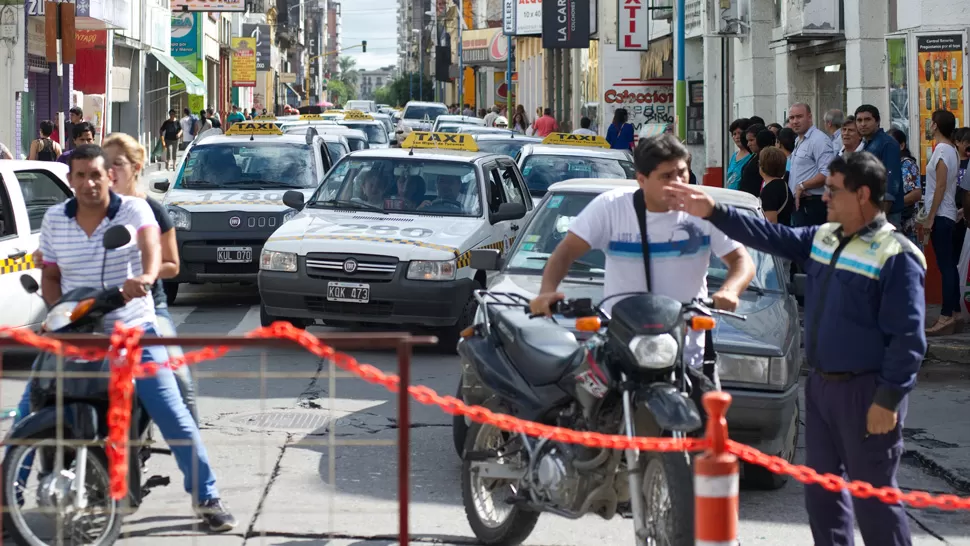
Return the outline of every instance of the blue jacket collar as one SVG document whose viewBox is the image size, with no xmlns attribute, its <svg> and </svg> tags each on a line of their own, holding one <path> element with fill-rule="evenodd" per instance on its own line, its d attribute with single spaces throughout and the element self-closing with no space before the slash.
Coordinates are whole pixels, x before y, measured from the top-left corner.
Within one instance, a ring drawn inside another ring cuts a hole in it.
<svg viewBox="0 0 970 546">
<path fill-rule="evenodd" d="M 117 194 L 109 190 L 109 202 L 107 210 L 107 218 L 113 220 L 119 211 L 122 201 L 121 197 Z M 65 212 L 67 217 L 72 219 L 76 218 L 78 207 L 76 196 L 67 201 L 65 205 Z"/>
</svg>

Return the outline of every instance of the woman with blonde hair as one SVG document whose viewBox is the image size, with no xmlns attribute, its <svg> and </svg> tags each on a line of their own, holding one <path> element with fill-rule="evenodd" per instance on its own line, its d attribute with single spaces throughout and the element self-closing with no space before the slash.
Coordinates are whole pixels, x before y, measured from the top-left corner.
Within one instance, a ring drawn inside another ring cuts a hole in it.
<svg viewBox="0 0 970 546">
<path fill-rule="evenodd" d="M 147 196 L 142 190 L 139 183 L 147 155 L 145 148 L 135 139 L 129 135 L 121 133 L 113 133 L 106 138 L 101 145 L 107 159 L 107 165 L 112 181 L 112 190 L 118 194 L 145 199 L 152 210 L 161 232 L 160 240 L 162 253 L 162 262 L 158 278 L 152 288 L 152 292 L 157 318 L 157 328 L 160 334 L 167 337 L 175 337 L 177 333 L 168 306 L 174 299 L 174 291 L 170 299 L 166 294 L 162 280 L 174 278 L 178 274 L 180 265 L 174 226 L 169 216 L 161 204 Z M 194 384 L 187 366 L 181 366 L 174 372 L 185 403 L 196 422 L 198 421 Z M 179 356 L 183 354 L 179 347 L 167 347 L 170 356 Z"/>
</svg>

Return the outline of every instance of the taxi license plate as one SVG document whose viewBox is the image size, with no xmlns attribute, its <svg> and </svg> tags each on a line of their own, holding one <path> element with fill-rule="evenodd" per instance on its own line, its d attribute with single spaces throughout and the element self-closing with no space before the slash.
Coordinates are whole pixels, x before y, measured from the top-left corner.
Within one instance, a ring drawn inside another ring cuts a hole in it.
<svg viewBox="0 0 970 546">
<path fill-rule="evenodd" d="M 328 282 L 327 301 L 358 303 L 369 303 L 370 289 L 369 284 L 335 282 Z"/>
<path fill-rule="evenodd" d="M 250 263 L 253 259 L 252 247 L 217 247 L 217 263 Z"/>
</svg>

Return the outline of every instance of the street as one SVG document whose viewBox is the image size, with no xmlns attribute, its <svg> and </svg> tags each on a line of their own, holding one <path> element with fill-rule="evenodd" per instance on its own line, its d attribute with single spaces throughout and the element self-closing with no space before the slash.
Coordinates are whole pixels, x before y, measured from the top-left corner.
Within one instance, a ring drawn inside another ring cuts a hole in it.
<svg viewBox="0 0 970 546">
<path fill-rule="evenodd" d="M 195 367 L 203 432 L 222 495 L 240 522 L 229 535 L 207 535 L 198 531 L 173 458 L 155 454 L 148 464 L 148 475 L 170 478 L 169 484 L 155 487 L 139 511 L 128 519 L 122 544 L 140 546 L 194 544 L 228 545 L 297 544 L 364 545 L 397 543 L 396 395 L 354 378 L 328 379 L 328 365 L 303 352 L 275 350 L 269 354 L 250 348 Z M 461 504 L 459 462 L 452 447 L 450 416 L 437 409 L 412 402 L 412 469 L 411 537 L 417 542 L 448 544 L 475 543 Z M 259 326 L 258 295 L 253 286 L 184 286 L 173 313 L 181 333 L 239 335 Z M 799 483 L 793 482 L 776 492 L 741 491 L 740 541 L 745 545 L 812 546 Z M 967 447 L 941 441 L 947 425 L 939 417 L 966 400 L 966 386 L 923 383 L 910 401 L 911 415 L 907 449 L 925 446 L 950 450 L 955 466 L 968 467 Z M 536 545 L 591 545 L 632 543 L 632 519 L 604 521 L 593 515 L 576 522 L 545 514 L 527 544 Z M 932 510 L 909 510 L 916 545 L 970 545 L 970 513 L 949 513 Z M 413 360 L 412 382 L 453 394 L 458 376 L 457 359 L 420 349 Z M 935 493 L 960 493 L 942 479 L 934 477 L 910 454 L 899 472 L 901 487 Z M 393 373 L 397 364 L 392 353 L 355 353 L 359 360 Z M 22 392 L 23 381 L 8 379 L 2 382 L 2 407 L 11 407 Z M 327 442 L 331 425 L 338 440 L 387 444 L 380 446 L 337 445 L 331 464 Z M 261 370 L 293 373 L 294 378 L 262 380 L 232 377 Z M 336 487 L 329 485 L 332 468 L 336 476 Z"/>
</svg>

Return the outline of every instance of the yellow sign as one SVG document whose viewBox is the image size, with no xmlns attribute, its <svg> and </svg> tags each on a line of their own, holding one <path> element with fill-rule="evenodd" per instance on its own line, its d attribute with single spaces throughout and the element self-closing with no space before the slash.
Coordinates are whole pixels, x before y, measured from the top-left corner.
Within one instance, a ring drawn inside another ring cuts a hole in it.
<svg viewBox="0 0 970 546">
<path fill-rule="evenodd" d="M 567 145 L 591 147 L 611 148 L 610 144 L 603 137 L 596 135 L 587 135 L 564 133 L 550 133 L 542 142 L 542 144 Z"/>
<path fill-rule="evenodd" d="M 345 112 L 344 119 L 346 121 L 373 121 L 374 118 L 369 114 L 358 110 L 353 110 Z"/>
<path fill-rule="evenodd" d="M 235 123 L 224 133 L 228 136 L 239 135 L 282 135 L 283 133 L 275 123 L 269 122 L 244 121 Z"/>
<path fill-rule="evenodd" d="M 412 132 L 404 139 L 400 148 L 427 148 L 449 150 L 456 150 L 470 152 L 477 152 L 479 149 L 475 141 L 470 134 L 450 133 Z"/>
<path fill-rule="evenodd" d="M 231 80 L 231 85 L 235 87 L 256 87 L 256 39 L 251 37 L 235 37 L 231 39 L 232 55 Z"/>
<path fill-rule="evenodd" d="M 274 121 L 277 119 L 275 115 L 259 115 L 255 117 L 252 119 L 255 121 Z"/>
<path fill-rule="evenodd" d="M 319 121 L 325 119 L 322 114 L 301 114 L 298 118 L 302 121 L 311 121 L 315 120 Z"/>
</svg>

